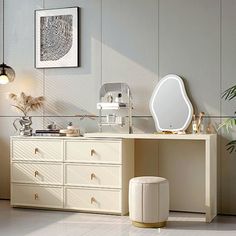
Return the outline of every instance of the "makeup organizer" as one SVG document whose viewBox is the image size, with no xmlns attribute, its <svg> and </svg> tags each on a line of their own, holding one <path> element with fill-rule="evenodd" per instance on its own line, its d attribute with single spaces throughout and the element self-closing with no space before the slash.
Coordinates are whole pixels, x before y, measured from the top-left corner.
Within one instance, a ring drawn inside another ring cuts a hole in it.
<svg viewBox="0 0 236 236">
<path fill-rule="evenodd" d="M 97 103 L 97 108 L 99 111 L 99 119 L 98 123 L 99 127 L 99 132 L 103 132 L 104 130 L 109 131 L 115 131 L 127 133 L 133 133 L 132 126 L 132 97 L 131 92 L 129 86 L 125 83 L 107 83 L 102 85 L 100 89 L 99 98 L 99 103 Z"/>
</svg>

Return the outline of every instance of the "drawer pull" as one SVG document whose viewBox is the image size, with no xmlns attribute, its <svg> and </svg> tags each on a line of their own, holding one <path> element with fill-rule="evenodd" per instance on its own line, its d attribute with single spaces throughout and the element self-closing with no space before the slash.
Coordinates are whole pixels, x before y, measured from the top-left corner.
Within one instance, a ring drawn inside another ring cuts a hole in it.
<svg viewBox="0 0 236 236">
<path fill-rule="evenodd" d="M 96 176 L 93 172 L 91 175 L 91 180 L 94 180 L 92 179 L 97 177 Z"/>
<path fill-rule="evenodd" d="M 35 171 L 34 174 L 34 175 L 36 178 L 38 174 L 39 176 L 39 172 L 37 171 Z"/>
<path fill-rule="evenodd" d="M 91 149 L 90 155 L 93 156 L 95 154 L 95 150 L 93 149 Z"/>
<path fill-rule="evenodd" d="M 34 154 L 38 154 L 36 153 L 39 152 L 39 149 L 37 148 L 34 149 Z"/>
<path fill-rule="evenodd" d="M 91 203 L 92 205 L 95 201 L 96 203 L 96 199 L 93 197 L 91 197 Z"/>
<path fill-rule="evenodd" d="M 34 194 L 34 199 L 37 200 L 39 199 L 39 197 L 37 193 Z"/>
</svg>

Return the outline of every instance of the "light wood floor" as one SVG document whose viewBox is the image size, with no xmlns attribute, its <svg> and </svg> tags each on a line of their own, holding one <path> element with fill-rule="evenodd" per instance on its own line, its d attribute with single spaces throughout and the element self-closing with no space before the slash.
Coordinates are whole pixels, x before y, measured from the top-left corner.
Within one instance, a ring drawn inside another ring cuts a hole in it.
<svg viewBox="0 0 236 236">
<path fill-rule="evenodd" d="M 214 221 L 210 224 L 203 222 L 202 215 L 200 214 L 178 213 L 171 213 L 166 228 L 158 229 L 143 229 L 132 226 L 128 216 L 117 216 L 94 214 L 52 211 L 10 208 L 9 201 L 1 200 L 0 203 L 0 236 L 20 236 L 24 235 L 35 236 L 103 236 L 152 236 L 156 235 L 165 236 L 200 236 L 204 235 L 211 236 L 236 236 L 236 217 L 232 216 L 217 216 Z"/>
</svg>

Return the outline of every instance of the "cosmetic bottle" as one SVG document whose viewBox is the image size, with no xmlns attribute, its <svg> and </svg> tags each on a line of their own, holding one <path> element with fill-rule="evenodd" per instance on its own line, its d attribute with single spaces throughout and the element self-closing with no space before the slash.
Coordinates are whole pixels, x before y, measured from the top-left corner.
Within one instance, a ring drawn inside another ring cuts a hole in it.
<svg viewBox="0 0 236 236">
<path fill-rule="evenodd" d="M 116 98 L 115 97 L 115 102 L 120 103 L 122 102 L 122 94 L 120 93 L 119 92 Z"/>
<path fill-rule="evenodd" d="M 197 122 L 195 114 L 193 115 L 192 126 L 192 132 L 193 134 L 197 134 L 198 133 Z"/>
</svg>

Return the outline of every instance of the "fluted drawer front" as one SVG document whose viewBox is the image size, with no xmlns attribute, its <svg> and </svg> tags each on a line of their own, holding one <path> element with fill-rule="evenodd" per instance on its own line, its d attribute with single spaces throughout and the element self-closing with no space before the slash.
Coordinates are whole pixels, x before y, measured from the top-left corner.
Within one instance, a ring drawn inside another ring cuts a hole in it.
<svg viewBox="0 0 236 236">
<path fill-rule="evenodd" d="M 53 187 L 26 185 L 16 184 L 12 184 L 11 199 L 11 205 L 17 205 L 30 206 L 43 207 L 58 208 L 62 208 L 63 206 L 63 188 L 61 187 Z"/>
<path fill-rule="evenodd" d="M 15 140 L 12 142 L 13 148 L 13 152 L 12 159 L 15 160 L 24 160 L 43 161 L 62 161 L 63 159 L 63 142 L 59 140 L 52 140 L 54 141 L 48 140 Z"/>
<path fill-rule="evenodd" d="M 65 184 L 70 185 L 84 186 L 105 187 L 114 187 L 121 188 L 121 166 L 115 165 L 107 165 L 103 164 L 103 165 L 95 164 L 91 165 L 81 164 L 66 164 L 65 169 Z"/>
<path fill-rule="evenodd" d="M 106 190 L 74 188 L 65 187 L 65 208 L 70 209 L 75 209 L 87 211 L 87 210 L 91 210 L 99 212 L 106 212 L 121 213 L 121 191 L 119 190 Z"/>
<path fill-rule="evenodd" d="M 121 163 L 121 141 L 109 141 L 105 140 L 99 141 L 94 140 L 88 141 L 83 141 L 85 140 L 81 141 L 66 141 L 65 150 L 65 157 L 66 161 L 88 162 L 95 163 Z"/>
<path fill-rule="evenodd" d="M 39 164 L 31 163 L 14 163 L 13 161 L 12 166 L 12 170 L 11 174 L 12 182 L 34 183 L 47 184 L 55 184 L 62 185 L 63 183 L 63 165 L 61 164 L 55 164 L 43 163 Z"/>
</svg>

